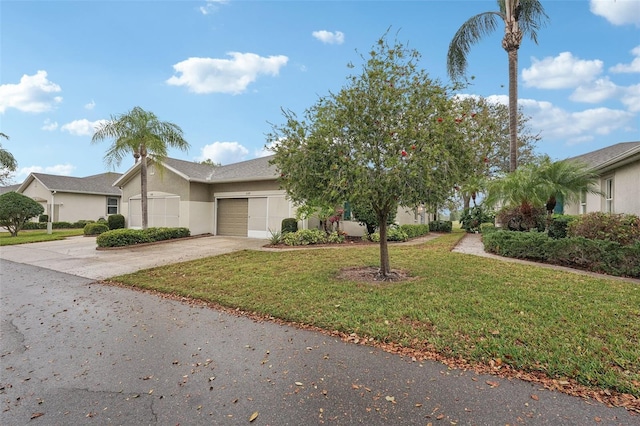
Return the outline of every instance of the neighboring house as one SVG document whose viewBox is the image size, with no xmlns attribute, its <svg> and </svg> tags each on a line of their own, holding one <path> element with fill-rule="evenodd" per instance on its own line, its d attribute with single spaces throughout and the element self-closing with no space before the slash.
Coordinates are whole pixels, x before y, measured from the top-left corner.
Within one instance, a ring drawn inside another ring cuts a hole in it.
<svg viewBox="0 0 640 426">
<path fill-rule="evenodd" d="M 49 215 L 52 222 L 75 222 L 81 220 L 96 220 L 107 217 L 108 215 L 120 213 L 120 207 L 121 191 L 112 185 L 122 174 L 109 172 L 81 178 L 37 173 L 31 173 L 15 191 L 29 197 L 43 205 L 45 214 Z"/>
<path fill-rule="evenodd" d="M 578 156 L 569 159 L 583 162 L 599 174 L 598 188 L 603 195 L 583 193 L 579 202 L 564 205 L 564 214 L 582 214 L 592 212 L 624 213 L 640 215 L 640 142 L 626 142 L 617 144 Z"/>
<path fill-rule="evenodd" d="M 152 158 L 148 158 L 148 227 L 188 227 L 192 235 L 205 234 L 259 238 L 268 238 L 271 232 L 280 231 L 282 219 L 295 217 L 295 207 L 280 187 L 275 166 L 269 165 L 272 156 L 221 166 L 216 166 L 168 158 L 164 160 L 163 167 L 157 167 Z M 142 224 L 140 182 L 140 162 L 123 174 L 113 185 L 122 189 L 122 213 L 129 228 L 140 228 Z M 354 222 L 347 231 L 355 235 L 362 235 L 363 228 Z M 316 226 L 314 221 L 303 223 L 301 227 Z M 415 223 L 412 215 L 409 223 Z"/>
<path fill-rule="evenodd" d="M 0 186 L 0 194 L 4 194 L 4 193 L 16 191 L 19 188 L 20 184 L 14 184 L 12 185 L 4 186 Z"/>
</svg>

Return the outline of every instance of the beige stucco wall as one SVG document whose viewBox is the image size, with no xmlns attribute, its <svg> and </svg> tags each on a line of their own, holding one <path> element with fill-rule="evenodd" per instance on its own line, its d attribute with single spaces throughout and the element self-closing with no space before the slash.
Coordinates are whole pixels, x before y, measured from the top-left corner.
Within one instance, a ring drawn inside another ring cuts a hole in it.
<svg viewBox="0 0 640 426">
<path fill-rule="evenodd" d="M 597 185 L 598 189 L 604 190 L 604 183 L 606 179 L 613 178 L 613 212 L 640 215 L 640 161 L 636 161 L 616 169 L 603 173 Z M 587 194 L 586 201 L 586 213 L 593 212 L 605 211 L 605 201 L 603 196 L 596 194 Z M 578 202 L 566 203 L 564 209 L 565 214 L 580 214 L 580 206 Z"/>
<path fill-rule="evenodd" d="M 24 190 L 22 194 L 31 198 L 41 203 L 45 210 L 44 214 L 50 214 L 52 201 L 55 206 L 52 221 L 61 222 L 76 222 L 80 220 L 96 220 L 107 217 L 107 200 L 108 196 L 104 195 L 84 194 L 77 193 L 59 192 L 53 194 L 36 179 L 33 179 Z M 120 198 L 116 196 L 109 196 L 109 198 Z"/>
</svg>

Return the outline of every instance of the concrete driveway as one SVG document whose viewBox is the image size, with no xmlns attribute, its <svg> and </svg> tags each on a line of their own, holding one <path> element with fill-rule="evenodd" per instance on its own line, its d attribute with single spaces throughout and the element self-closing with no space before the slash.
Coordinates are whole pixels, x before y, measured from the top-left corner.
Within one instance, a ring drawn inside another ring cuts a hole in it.
<svg viewBox="0 0 640 426">
<path fill-rule="evenodd" d="M 208 236 L 170 241 L 149 245 L 107 250 L 96 250 L 96 237 L 71 237 L 65 240 L 0 247 L 0 259 L 36 266 L 77 276 L 99 280 L 144 269 L 247 249 L 258 249 L 267 243 L 268 240 L 237 237 Z"/>
</svg>

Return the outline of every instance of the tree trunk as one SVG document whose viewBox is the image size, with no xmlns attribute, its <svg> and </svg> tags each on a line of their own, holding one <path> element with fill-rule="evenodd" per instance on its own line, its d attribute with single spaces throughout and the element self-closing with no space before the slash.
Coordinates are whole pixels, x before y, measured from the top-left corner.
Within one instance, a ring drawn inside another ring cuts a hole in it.
<svg viewBox="0 0 640 426">
<path fill-rule="evenodd" d="M 390 266 L 388 249 L 387 234 L 387 223 L 388 215 L 379 214 L 378 217 L 379 221 L 380 247 L 380 273 L 379 271 L 381 277 L 387 277 L 390 271 Z"/>
<path fill-rule="evenodd" d="M 148 208 L 147 185 L 147 171 L 146 152 L 141 154 L 141 199 L 142 221 L 142 228 L 147 230 L 148 224 Z"/>
<path fill-rule="evenodd" d="M 508 55 L 509 105 L 509 122 L 510 144 L 510 172 L 516 171 L 517 166 L 517 116 L 518 108 L 517 104 L 518 100 L 518 51 L 523 35 L 519 28 L 518 23 L 513 15 L 513 11 L 518 2 L 508 1 L 505 4 L 506 10 L 505 35 L 502 41 L 502 46 L 506 51 Z"/>
</svg>

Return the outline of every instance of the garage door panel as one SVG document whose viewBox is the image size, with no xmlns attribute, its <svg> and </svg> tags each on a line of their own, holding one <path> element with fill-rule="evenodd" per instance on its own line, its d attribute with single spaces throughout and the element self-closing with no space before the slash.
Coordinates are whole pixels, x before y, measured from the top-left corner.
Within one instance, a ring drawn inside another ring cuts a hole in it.
<svg viewBox="0 0 640 426">
<path fill-rule="evenodd" d="M 248 199 L 244 198 L 231 198 L 227 199 L 218 199 L 217 216 L 217 235 L 226 236 L 242 236 L 246 237 L 248 234 Z"/>
</svg>

